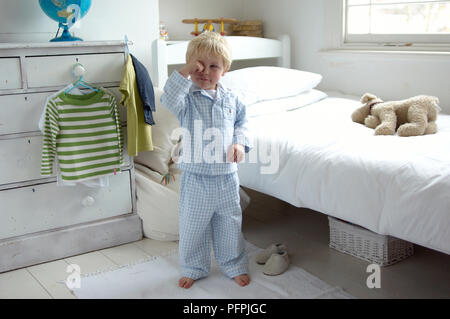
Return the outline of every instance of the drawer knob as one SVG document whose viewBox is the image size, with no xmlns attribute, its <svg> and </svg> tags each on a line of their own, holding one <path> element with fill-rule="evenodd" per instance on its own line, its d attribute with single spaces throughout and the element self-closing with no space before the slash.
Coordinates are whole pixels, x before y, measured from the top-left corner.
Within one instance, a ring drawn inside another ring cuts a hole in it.
<svg viewBox="0 0 450 319">
<path fill-rule="evenodd" d="M 80 77 L 85 75 L 86 70 L 81 63 L 77 63 L 73 66 L 73 70 L 72 72 L 75 77 Z"/>
<path fill-rule="evenodd" d="M 85 207 L 90 207 L 94 205 L 95 201 L 95 199 L 91 196 L 86 196 L 82 201 L 82 205 Z"/>
</svg>

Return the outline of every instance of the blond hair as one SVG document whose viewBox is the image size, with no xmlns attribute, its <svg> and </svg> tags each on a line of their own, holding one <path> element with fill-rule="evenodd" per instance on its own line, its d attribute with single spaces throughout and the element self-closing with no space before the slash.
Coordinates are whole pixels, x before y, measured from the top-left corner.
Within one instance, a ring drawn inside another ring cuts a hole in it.
<svg viewBox="0 0 450 319">
<path fill-rule="evenodd" d="M 186 54 L 186 62 L 189 63 L 191 58 L 194 54 L 201 55 L 212 55 L 221 56 L 223 59 L 225 71 L 229 69 L 232 63 L 231 48 L 223 36 L 215 32 L 203 32 L 203 33 L 191 40 L 189 43 Z"/>
</svg>

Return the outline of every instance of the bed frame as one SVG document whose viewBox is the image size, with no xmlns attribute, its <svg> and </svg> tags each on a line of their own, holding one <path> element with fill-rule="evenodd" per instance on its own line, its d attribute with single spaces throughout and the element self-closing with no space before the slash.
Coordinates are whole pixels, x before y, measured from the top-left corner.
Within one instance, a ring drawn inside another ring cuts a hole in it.
<svg viewBox="0 0 450 319">
<path fill-rule="evenodd" d="M 242 60 L 250 60 L 270 58 L 277 58 L 277 66 L 290 68 L 290 38 L 286 35 L 282 35 L 277 39 L 237 36 L 231 36 L 225 37 L 232 48 L 232 57 L 233 61 Z M 163 87 L 168 77 L 168 65 L 185 64 L 185 55 L 189 41 L 170 41 L 156 40 L 154 48 L 153 70 L 156 77 L 156 86 Z"/>
</svg>

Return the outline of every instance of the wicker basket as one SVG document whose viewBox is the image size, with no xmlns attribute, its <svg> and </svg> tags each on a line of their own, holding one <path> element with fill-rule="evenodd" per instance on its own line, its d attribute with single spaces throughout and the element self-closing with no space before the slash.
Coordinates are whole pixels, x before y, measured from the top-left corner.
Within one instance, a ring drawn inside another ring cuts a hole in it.
<svg viewBox="0 0 450 319">
<path fill-rule="evenodd" d="M 413 255 L 413 244 L 409 242 L 393 237 L 384 235 L 380 235 L 356 225 L 330 217 L 328 217 L 329 221 L 330 235 L 330 242 L 329 246 L 337 250 L 376 264 L 383 266 L 391 265 Z"/>
</svg>

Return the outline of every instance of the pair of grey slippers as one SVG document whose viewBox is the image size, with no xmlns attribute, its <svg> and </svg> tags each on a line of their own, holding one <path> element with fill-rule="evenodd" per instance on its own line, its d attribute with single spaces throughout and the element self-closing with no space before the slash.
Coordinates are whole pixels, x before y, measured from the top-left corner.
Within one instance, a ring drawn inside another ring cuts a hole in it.
<svg viewBox="0 0 450 319">
<path fill-rule="evenodd" d="M 281 243 L 277 244 L 272 244 L 264 250 L 256 255 L 256 263 L 264 265 L 263 272 L 266 275 L 274 276 L 279 275 L 283 273 L 288 269 L 290 261 L 287 251 L 287 248 L 284 244 Z"/>
</svg>

